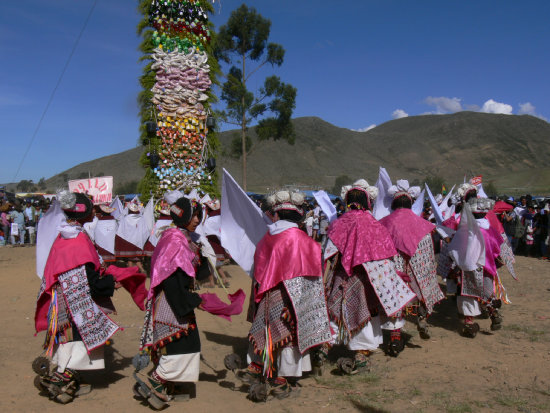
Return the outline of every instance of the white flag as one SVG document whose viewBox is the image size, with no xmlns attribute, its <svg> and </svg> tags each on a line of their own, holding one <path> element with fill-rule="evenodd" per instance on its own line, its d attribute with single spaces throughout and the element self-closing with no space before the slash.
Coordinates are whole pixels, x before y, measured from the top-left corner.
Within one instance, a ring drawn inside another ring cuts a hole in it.
<svg viewBox="0 0 550 413">
<path fill-rule="evenodd" d="M 251 276 L 253 266 L 255 249 L 257 244 L 263 237 L 267 231 L 267 224 L 273 223 L 250 198 L 246 194 L 230 175 L 227 170 L 223 169 L 222 193 L 221 206 L 221 244 L 229 253 L 234 261 L 238 263 L 241 268 Z"/>
</svg>

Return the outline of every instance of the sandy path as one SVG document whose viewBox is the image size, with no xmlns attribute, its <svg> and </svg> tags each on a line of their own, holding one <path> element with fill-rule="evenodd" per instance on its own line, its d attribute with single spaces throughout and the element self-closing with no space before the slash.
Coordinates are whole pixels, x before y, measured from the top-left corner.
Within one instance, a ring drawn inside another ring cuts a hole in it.
<svg viewBox="0 0 550 413">
<path fill-rule="evenodd" d="M 482 330 L 474 340 L 463 338 L 456 333 L 458 323 L 454 303 L 448 300 L 439 305 L 429 321 L 433 326 L 431 340 L 422 341 L 410 323 L 406 327 L 411 336 L 408 346 L 398 358 L 389 358 L 379 352 L 375 355 L 373 372 L 363 376 L 341 377 L 328 371 L 319 379 L 309 378 L 302 380 L 303 387 L 300 396 L 282 401 L 275 400 L 256 406 L 247 400 L 244 393 L 233 390 L 236 383 L 231 373 L 224 370 L 223 359 L 226 354 L 236 352 L 244 356 L 247 346 L 246 336 L 249 328 L 244 312 L 231 323 L 201 311 L 197 314 L 205 363 L 201 363 L 201 374 L 197 389 L 197 398 L 187 403 L 176 404 L 169 410 L 192 409 L 198 412 L 250 412 L 268 408 L 274 412 L 392 411 L 465 412 L 520 411 L 527 412 L 550 411 L 550 263 L 519 257 L 516 267 L 521 282 L 514 282 L 505 271 L 503 277 L 513 304 L 504 308 L 504 329 L 494 333 L 489 330 L 490 320 L 479 320 Z M 78 398 L 71 405 L 61 406 L 39 396 L 33 385 L 32 361 L 41 351 L 43 332 L 35 338 L 33 317 L 39 280 L 35 274 L 35 249 L 31 247 L 1 247 L 0 252 L 0 274 L 3 284 L 0 294 L 2 313 L 0 321 L 0 362 L 3 372 L 0 391 L 0 411 L 67 411 L 77 409 L 88 412 L 115 411 L 152 411 L 133 398 L 131 388 L 133 384 L 131 359 L 137 350 L 143 315 L 125 291 L 116 291 L 114 301 L 119 314 L 113 318 L 125 329 L 114 336 L 114 344 L 106 350 L 107 369 L 101 372 L 89 373 L 84 377 L 96 387 L 91 394 Z M 242 288 L 248 293 L 250 280 L 238 267 L 230 266 L 226 268 L 232 276 L 230 291 Z M 223 290 L 215 287 L 215 292 L 222 296 Z"/>
</svg>

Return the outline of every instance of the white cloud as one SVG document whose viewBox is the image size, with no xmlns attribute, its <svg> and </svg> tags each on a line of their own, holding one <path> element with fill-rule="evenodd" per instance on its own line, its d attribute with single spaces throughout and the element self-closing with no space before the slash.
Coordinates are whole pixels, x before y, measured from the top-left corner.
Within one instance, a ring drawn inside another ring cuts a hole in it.
<svg viewBox="0 0 550 413">
<path fill-rule="evenodd" d="M 396 109 L 392 114 L 393 119 L 397 119 L 406 117 L 410 116 L 404 110 L 400 109 Z"/>
<path fill-rule="evenodd" d="M 520 103 L 519 106 L 518 114 L 520 115 L 525 114 L 534 116 L 544 120 L 547 121 L 545 117 L 541 115 L 536 112 L 536 107 L 529 102 L 525 102 L 527 103 Z"/>
<path fill-rule="evenodd" d="M 531 115 L 536 116 L 535 106 L 530 103 L 531 102 L 527 102 L 525 103 L 521 103 L 519 104 L 520 110 L 519 108 L 518 114 L 527 114 Z"/>
<path fill-rule="evenodd" d="M 372 124 L 369 126 L 367 126 L 363 128 L 357 129 L 351 129 L 352 131 L 359 132 L 367 132 L 367 131 L 372 129 L 376 127 L 378 125 Z"/>
<path fill-rule="evenodd" d="M 500 103 L 493 100 L 494 99 L 490 99 L 484 103 L 481 109 L 481 112 L 487 113 L 504 114 L 512 114 L 512 110 L 513 110 L 512 106 L 504 103 Z"/>
<path fill-rule="evenodd" d="M 436 108 L 435 114 L 439 114 L 450 113 L 458 112 L 463 110 L 462 108 L 461 99 L 455 97 L 451 98 L 445 97 L 435 97 L 429 96 L 425 99 L 425 103 Z"/>
</svg>

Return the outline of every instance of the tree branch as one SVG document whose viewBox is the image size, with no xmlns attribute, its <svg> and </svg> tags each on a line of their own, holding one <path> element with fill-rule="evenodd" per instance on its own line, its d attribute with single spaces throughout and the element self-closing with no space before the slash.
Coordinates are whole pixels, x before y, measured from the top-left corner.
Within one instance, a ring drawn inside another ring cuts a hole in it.
<svg viewBox="0 0 550 413">
<path fill-rule="evenodd" d="M 250 77 L 253 74 L 258 70 L 264 65 L 268 62 L 267 59 L 265 61 L 260 64 L 260 65 L 250 72 L 246 78 L 245 79 L 246 82 Z"/>
</svg>

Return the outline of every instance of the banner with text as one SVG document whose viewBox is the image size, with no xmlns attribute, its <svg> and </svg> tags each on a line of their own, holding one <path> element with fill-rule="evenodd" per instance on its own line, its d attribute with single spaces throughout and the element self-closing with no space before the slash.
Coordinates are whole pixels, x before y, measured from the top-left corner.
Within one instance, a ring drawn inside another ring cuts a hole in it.
<svg viewBox="0 0 550 413">
<path fill-rule="evenodd" d="M 109 203 L 112 201 L 113 182 L 113 176 L 104 176 L 102 177 L 95 177 L 87 179 L 69 180 L 69 189 L 71 192 L 84 193 L 92 196 L 94 204 Z"/>
</svg>

